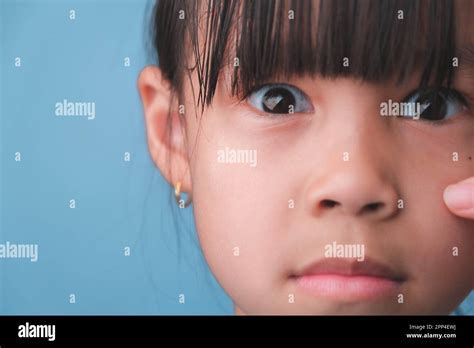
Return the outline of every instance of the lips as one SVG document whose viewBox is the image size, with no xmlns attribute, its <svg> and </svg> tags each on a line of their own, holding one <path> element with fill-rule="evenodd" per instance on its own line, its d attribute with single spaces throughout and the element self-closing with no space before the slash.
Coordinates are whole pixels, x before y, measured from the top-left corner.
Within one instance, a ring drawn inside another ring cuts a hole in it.
<svg viewBox="0 0 474 348">
<path fill-rule="evenodd" d="M 344 300 L 348 301 L 359 300 L 368 300 L 383 297 L 395 296 L 397 291 L 405 279 L 405 276 L 386 265 L 366 257 L 362 263 L 356 260 L 340 259 L 324 259 L 311 264 L 295 274 L 291 276 L 299 289 L 312 296 L 328 298 L 335 300 Z"/>
<path fill-rule="evenodd" d="M 327 258 L 309 265 L 296 275 L 310 275 L 333 274 L 344 276 L 369 276 L 387 278 L 395 280 L 402 280 L 403 278 L 402 274 L 397 273 L 388 266 L 372 259 L 366 257 L 364 261 L 360 262 L 354 259 L 353 260 L 332 258 L 330 259 Z"/>
</svg>

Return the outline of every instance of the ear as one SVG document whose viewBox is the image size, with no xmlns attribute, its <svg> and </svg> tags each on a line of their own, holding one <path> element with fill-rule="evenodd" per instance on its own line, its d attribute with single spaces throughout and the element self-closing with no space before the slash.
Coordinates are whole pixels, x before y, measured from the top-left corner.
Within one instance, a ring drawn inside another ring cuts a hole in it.
<svg viewBox="0 0 474 348">
<path fill-rule="evenodd" d="M 177 99 L 173 98 L 171 83 L 165 79 L 159 67 L 155 66 L 147 66 L 141 72 L 138 79 L 138 89 L 141 96 L 144 111 L 148 146 L 151 157 L 157 167 L 168 182 L 174 187 L 177 182 L 181 182 L 181 192 L 191 192 L 191 177 L 189 169 L 189 161 L 186 144 L 186 137 L 183 122 L 180 118 L 185 116 L 178 113 Z"/>
</svg>

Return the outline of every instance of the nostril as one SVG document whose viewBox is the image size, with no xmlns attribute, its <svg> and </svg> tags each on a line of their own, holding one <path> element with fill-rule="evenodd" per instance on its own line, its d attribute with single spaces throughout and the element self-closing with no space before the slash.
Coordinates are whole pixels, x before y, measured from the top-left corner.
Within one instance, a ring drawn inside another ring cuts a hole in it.
<svg viewBox="0 0 474 348">
<path fill-rule="evenodd" d="M 333 200 L 325 199 L 320 202 L 321 207 L 326 208 L 332 208 L 338 205 L 339 205 L 339 203 Z"/>
<path fill-rule="evenodd" d="M 371 203 L 364 206 L 363 211 L 372 212 L 374 212 L 380 209 L 384 206 L 384 203 L 378 202 L 374 203 Z"/>
</svg>

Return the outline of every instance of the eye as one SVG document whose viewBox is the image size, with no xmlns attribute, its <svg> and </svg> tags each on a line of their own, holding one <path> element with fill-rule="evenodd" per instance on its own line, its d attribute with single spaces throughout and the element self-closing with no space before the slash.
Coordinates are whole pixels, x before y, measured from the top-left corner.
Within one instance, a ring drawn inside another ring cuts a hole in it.
<svg viewBox="0 0 474 348">
<path fill-rule="evenodd" d="M 426 88 L 428 89 L 417 90 L 409 95 L 404 101 L 408 103 L 415 103 L 419 105 L 419 118 L 428 121 L 440 121 L 448 119 L 454 116 L 466 108 L 468 104 L 463 96 L 456 90 L 445 88 Z M 416 115 L 410 115 L 411 118 Z"/>
<path fill-rule="evenodd" d="M 308 113 L 313 111 L 313 107 L 306 94 L 299 89 L 293 86 L 285 84 L 268 84 L 253 90 L 247 98 L 250 104 L 259 110 L 267 113 L 276 114 Z"/>
</svg>

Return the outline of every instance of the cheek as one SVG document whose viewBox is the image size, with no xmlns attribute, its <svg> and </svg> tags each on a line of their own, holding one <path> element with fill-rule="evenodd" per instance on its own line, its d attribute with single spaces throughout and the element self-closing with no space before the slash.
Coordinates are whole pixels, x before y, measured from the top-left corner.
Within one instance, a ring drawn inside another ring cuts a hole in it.
<svg viewBox="0 0 474 348">
<path fill-rule="evenodd" d="M 427 181 L 435 178 L 449 180 L 457 178 L 464 179 L 474 174 L 474 162 L 473 158 L 474 152 L 474 115 L 460 115 L 454 120 L 453 124 L 445 125 L 431 126 L 421 121 L 399 122 L 399 127 L 398 146 L 403 146 L 407 151 L 404 152 L 404 157 L 400 159 L 401 164 L 406 164 L 413 165 L 424 164 L 425 168 L 429 170 L 430 175 L 426 177 Z"/>
<path fill-rule="evenodd" d="M 405 260 L 411 262 L 411 271 L 416 282 L 411 294 L 416 298 L 416 303 L 423 304 L 428 308 L 436 308 L 445 313 L 451 312 L 474 287 L 474 265 L 472 261 L 472 256 L 474 252 L 474 222 L 454 217 L 443 208 L 434 206 L 431 212 L 427 212 L 421 217 L 415 217 L 411 224 L 413 233 L 410 237 L 411 247 L 404 249 L 405 254 L 410 251 L 413 255 L 407 255 Z"/>
<path fill-rule="evenodd" d="M 204 130 L 202 139 L 194 155 L 193 170 L 193 201 L 195 221 L 201 245 L 207 261 L 218 281 L 237 303 L 253 303 L 249 308 L 255 309 L 263 305 L 262 298 L 280 288 L 285 276 L 281 254 L 285 249 L 285 235 L 289 233 L 291 217 L 288 213 L 288 193 L 292 184 L 291 173 L 287 172 L 288 166 L 281 166 L 274 162 L 267 160 L 271 152 L 248 140 L 242 141 L 242 137 L 233 137 L 231 132 L 226 132 L 225 138 L 219 135 L 225 132 L 216 132 L 212 136 Z M 219 151 L 226 150 L 256 150 L 256 162 L 242 163 L 232 163 L 231 153 L 227 152 L 227 162 L 219 159 Z"/>
<path fill-rule="evenodd" d="M 224 283 L 250 282 L 255 288 L 264 288 L 272 285 L 274 275 L 267 266 L 273 264 L 277 269 L 279 246 L 280 242 L 276 234 L 277 226 L 276 216 L 283 216 L 277 210 L 285 211 L 285 201 L 280 197 L 286 190 L 280 186 L 281 192 L 276 186 L 269 182 L 267 173 L 258 165 L 254 167 L 244 164 L 218 163 L 216 159 L 217 147 L 209 147 L 215 149 L 204 153 L 200 151 L 200 160 L 203 166 L 197 165 L 193 173 L 193 193 L 195 220 L 201 244 L 208 263 L 218 279 Z M 281 209 L 275 208 L 275 201 L 280 201 Z"/>
<path fill-rule="evenodd" d="M 448 310 L 452 310 L 457 304 L 474 287 L 474 265 L 471 258 L 474 253 L 474 221 L 457 217 L 448 210 L 443 201 L 443 191 L 449 185 L 473 175 L 472 163 L 466 158 L 453 161 L 452 152 L 448 146 L 444 148 L 437 146 L 427 147 L 421 152 L 421 142 L 419 142 L 420 147 L 413 147 L 413 151 L 404 151 L 405 155 L 397 167 L 397 173 L 402 189 L 402 194 L 406 204 L 401 218 L 406 229 L 404 233 L 401 229 L 398 237 L 393 240 L 405 246 L 403 250 L 405 262 L 416 278 L 417 286 L 412 295 L 417 297 L 417 303 L 431 303 L 435 306 L 445 305 Z"/>
<path fill-rule="evenodd" d="M 425 200 L 419 199 L 420 204 L 426 203 L 425 209 L 421 208 L 406 215 L 410 215 L 408 224 L 410 233 L 404 235 L 407 240 L 405 241 L 406 251 L 413 255 L 407 255 L 406 260 L 412 260 L 411 269 L 421 277 L 430 278 L 440 286 L 454 284 L 449 282 L 445 284 L 444 280 L 455 277 L 459 281 L 467 283 L 461 279 L 468 280 L 473 284 L 474 268 L 472 257 L 474 250 L 474 221 L 456 217 L 447 210 L 441 200 L 434 202 L 427 197 Z"/>
</svg>

